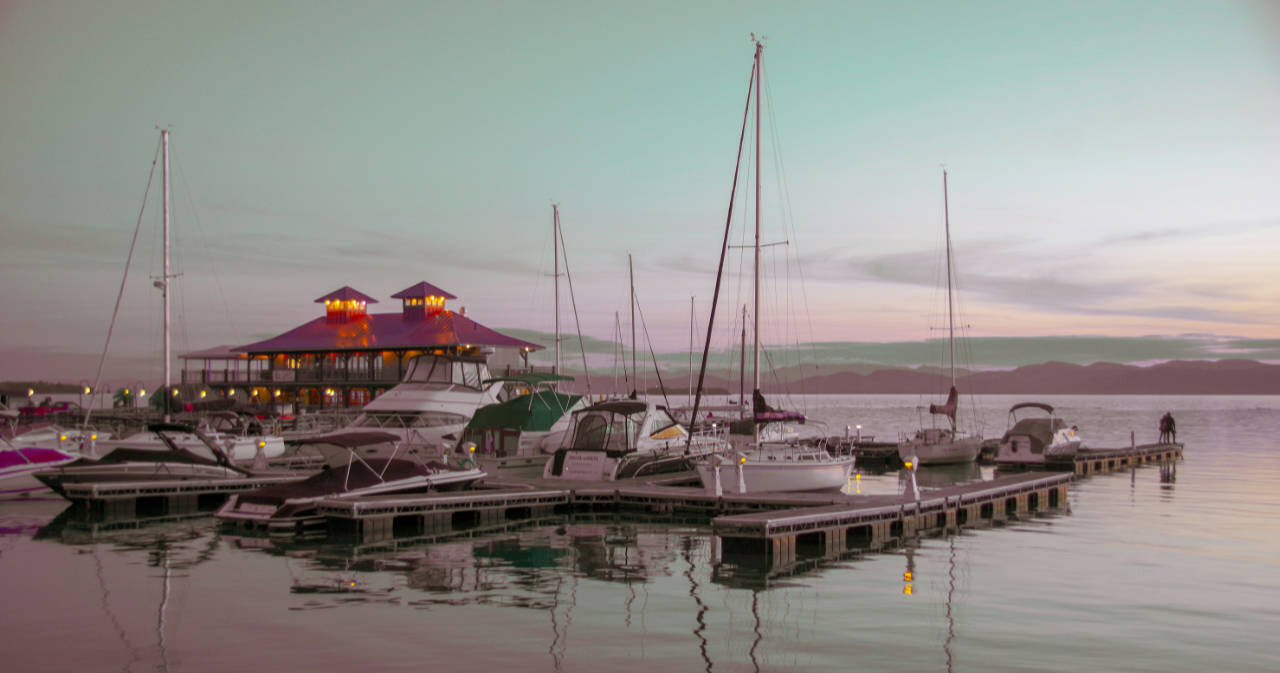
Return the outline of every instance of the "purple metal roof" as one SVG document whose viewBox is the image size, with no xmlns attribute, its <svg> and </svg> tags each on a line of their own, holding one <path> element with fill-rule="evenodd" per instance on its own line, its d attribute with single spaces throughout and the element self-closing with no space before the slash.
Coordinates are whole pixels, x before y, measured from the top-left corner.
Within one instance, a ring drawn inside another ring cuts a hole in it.
<svg viewBox="0 0 1280 673">
<path fill-rule="evenodd" d="M 429 283 L 423 281 L 390 296 L 394 299 L 413 298 L 419 297 L 436 296 L 444 297 L 446 299 L 456 299 L 456 296 Z"/>
<path fill-rule="evenodd" d="M 362 301 L 369 304 L 378 302 L 379 301 L 354 289 L 349 286 L 343 286 L 343 287 L 315 300 L 315 303 L 321 303 L 332 300 L 347 301 L 353 300 L 358 301 Z"/>
<path fill-rule="evenodd" d="M 234 351 L 254 353 L 400 349 L 408 349 L 472 345 L 512 347 L 542 350 L 543 346 L 504 335 L 477 323 L 455 312 L 443 311 L 415 320 L 406 318 L 400 313 L 371 314 L 343 323 L 331 323 L 323 316 L 270 339 L 233 348 Z"/>
</svg>

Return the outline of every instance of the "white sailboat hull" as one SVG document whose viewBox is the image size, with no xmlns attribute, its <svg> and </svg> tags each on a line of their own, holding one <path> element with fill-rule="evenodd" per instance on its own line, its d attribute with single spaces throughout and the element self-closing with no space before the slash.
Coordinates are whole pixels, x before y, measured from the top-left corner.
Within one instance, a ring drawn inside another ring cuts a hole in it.
<svg viewBox="0 0 1280 673">
<path fill-rule="evenodd" d="M 717 479 L 724 494 L 774 492 L 835 491 L 843 488 L 848 481 L 854 462 L 853 457 L 845 459 L 833 459 L 826 463 L 785 461 L 751 460 L 741 465 L 728 462 L 715 466 L 708 462 L 699 463 L 697 470 L 704 488 L 714 489 Z"/>
<path fill-rule="evenodd" d="M 945 436 L 933 441 L 921 439 L 912 439 L 899 444 L 898 449 L 899 456 L 904 463 L 912 459 L 918 465 L 940 465 L 975 462 L 982 448 L 982 439 L 978 437 L 953 437 Z"/>
</svg>

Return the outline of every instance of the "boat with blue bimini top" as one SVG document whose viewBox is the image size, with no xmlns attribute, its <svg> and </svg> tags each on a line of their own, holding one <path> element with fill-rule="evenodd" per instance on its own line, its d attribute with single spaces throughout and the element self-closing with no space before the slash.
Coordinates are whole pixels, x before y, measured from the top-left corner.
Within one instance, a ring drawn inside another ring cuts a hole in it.
<svg viewBox="0 0 1280 673">
<path fill-rule="evenodd" d="M 652 400 L 616 399 L 597 403 L 574 413 L 564 442 L 545 464 L 543 478 L 588 481 L 611 481 L 692 471 L 697 460 L 726 451 L 730 446 L 725 436 L 727 428 L 711 428 L 692 432 L 674 419 L 667 408 Z"/>
<path fill-rule="evenodd" d="M 399 457 L 400 438 L 395 434 L 379 431 L 348 431 L 297 441 L 299 451 L 318 451 L 328 459 L 321 471 L 302 481 L 272 485 L 232 496 L 214 515 L 219 521 L 253 530 L 264 530 L 269 534 L 295 536 L 324 531 L 324 518 L 316 513 L 318 503 L 327 499 L 345 499 L 379 495 L 417 493 L 466 489 L 487 475 L 473 465 L 454 467 L 440 461 Z M 388 457 L 363 457 L 361 453 L 383 454 L 388 444 L 391 448 Z"/>
</svg>

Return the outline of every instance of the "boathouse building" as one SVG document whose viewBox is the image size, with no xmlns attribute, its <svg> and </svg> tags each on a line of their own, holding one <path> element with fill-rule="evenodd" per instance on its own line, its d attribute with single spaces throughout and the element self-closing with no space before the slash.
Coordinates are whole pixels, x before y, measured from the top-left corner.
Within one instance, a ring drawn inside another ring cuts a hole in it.
<svg viewBox="0 0 1280 673">
<path fill-rule="evenodd" d="M 368 306 L 379 301 L 346 285 L 315 300 L 325 306 L 323 315 L 274 337 L 241 346 L 224 346 L 182 355 L 184 397 L 197 390 L 218 397 L 243 399 L 250 403 L 321 407 L 360 406 L 400 382 L 411 358 L 421 354 L 439 354 L 487 362 L 494 375 L 528 367 L 527 354 L 543 346 L 501 334 L 466 317 L 464 311 L 451 311 L 445 303 L 457 297 L 429 283 L 421 282 L 390 296 L 401 301 L 401 312 L 368 313 Z"/>
</svg>

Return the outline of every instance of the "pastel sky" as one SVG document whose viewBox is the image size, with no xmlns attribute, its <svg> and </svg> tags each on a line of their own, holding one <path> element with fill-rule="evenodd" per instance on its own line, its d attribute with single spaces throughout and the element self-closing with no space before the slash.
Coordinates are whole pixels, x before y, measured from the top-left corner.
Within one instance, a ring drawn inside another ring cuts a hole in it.
<svg viewBox="0 0 1280 673">
<path fill-rule="evenodd" d="M 453 292 L 472 318 L 492 327 L 551 331 L 551 203 L 559 203 L 581 329 L 600 340 L 614 336 L 616 312 L 628 331 L 627 254 L 634 258 L 636 291 L 649 335 L 660 349 L 683 350 L 690 340 L 690 296 L 698 321 L 706 323 L 751 63 L 751 32 L 766 35 L 766 138 L 763 176 L 765 241 L 789 241 L 768 251 L 767 341 L 915 341 L 937 336 L 942 254 L 942 166 L 949 171 L 950 216 L 963 318 L 973 336 L 1211 334 L 1275 339 L 1280 318 L 1280 17 L 1277 3 L 1261 1 L 987 2 L 104 2 L 0 0 L 0 312 L 0 380 L 41 357 L 101 352 L 159 138 L 158 125 L 172 128 L 176 352 L 252 342 L 320 315 L 314 298 L 347 284 L 384 301 L 374 310 L 399 310 L 391 294 L 423 279 Z M 160 352 L 160 299 L 149 278 L 159 273 L 160 175 L 155 174 L 111 352 L 126 359 Z M 740 251 L 735 251 L 725 302 L 730 314 L 746 300 Z M 738 201 L 734 241 L 743 242 L 744 203 Z"/>
</svg>

